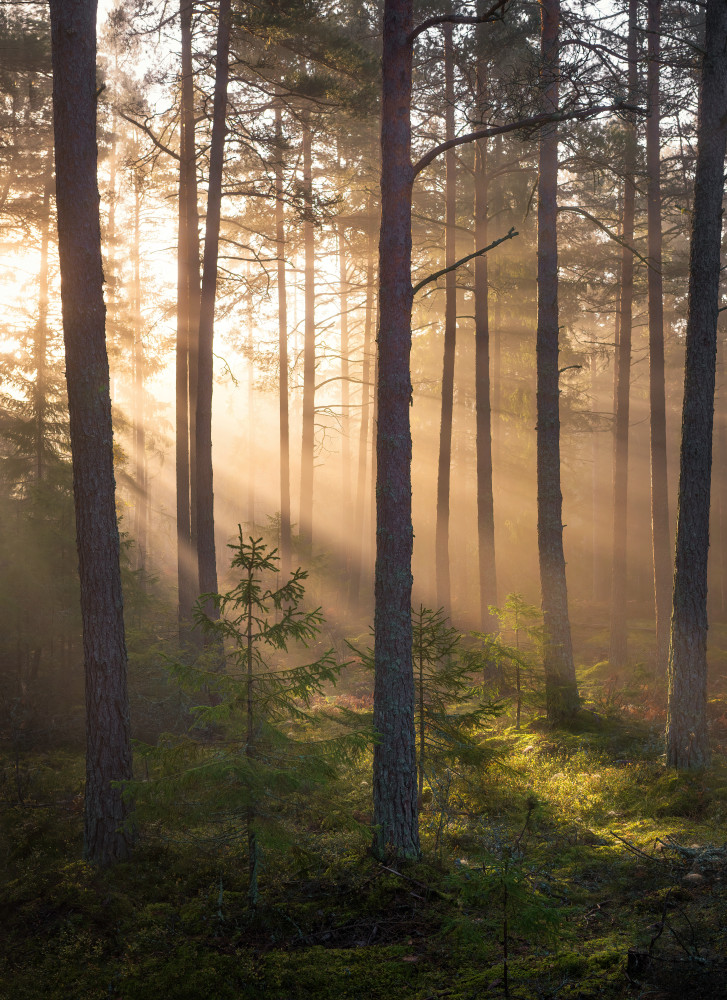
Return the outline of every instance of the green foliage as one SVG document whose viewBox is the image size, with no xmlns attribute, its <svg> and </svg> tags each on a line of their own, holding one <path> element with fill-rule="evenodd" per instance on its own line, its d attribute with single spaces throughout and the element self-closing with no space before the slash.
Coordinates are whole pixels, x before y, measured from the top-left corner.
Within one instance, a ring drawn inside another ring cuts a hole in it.
<svg viewBox="0 0 727 1000">
<path fill-rule="evenodd" d="M 239 582 L 227 593 L 202 595 L 195 609 L 195 622 L 207 638 L 205 650 L 193 663 L 175 662 L 171 669 L 187 694 L 204 694 L 207 703 L 194 705 L 192 727 L 185 737 L 166 736 L 157 747 L 142 747 L 140 752 L 154 773 L 148 782 L 137 783 L 129 790 L 152 815 L 175 813 L 190 833 L 212 821 L 217 825 L 213 838 L 224 843 L 236 842 L 244 831 L 248 843 L 249 897 L 253 907 L 258 899 L 257 878 L 261 847 L 289 846 L 295 839 L 291 813 L 295 799 L 334 779 L 341 765 L 352 762 L 369 744 L 369 734 L 351 729 L 347 714 L 318 711 L 312 701 L 324 694 L 327 685 L 335 683 L 343 667 L 327 649 L 311 662 L 290 666 L 286 663 L 294 647 L 310 647 L 317 639 L 323 619 L 319 609 L 303 609 L 305 572 L 297 568 L 280 587 L 274 583 L 278 568 L 278 556 L 259 539 L 244 540 L 240 527 L 231 566 L 240 573 Z"/>
<path fill-rule="evenodd" d="M 530 701 L 540 700 L 540 687 L 537 670 L 542 658 L 543 629 L 541 612 L 534 606 L 527 603 L 521 594 L 511 593 L 501 607 L 489 607 L 490 614 L 498 620 L 500 631 L 497 636 L 480 633 L 472 633 L 477 645 L 465 653 L 469 669 L 480 668 L 483 672 L 483 679 L 486 686 L 494 687 L 499 693 L 512 692 L 515 704 L 515 727 L 520 730 L 522 711 L 526 693 L 530 696 Z"/>
<path fill-rule="evenodd" d="M 485 768 L 496 759 L 492 749 L 482 738 L 483 726 L 500 712 L 494 701 L 482 701 L 482 689 L 472 685 L 470 665 L 458 655 L 462 636 L 457 630 L 449 626 L 443 609 L 433 610 L 421 606 L 412 610 L 412 646 L 416 697 L 415 716 L 417 743 L 420 798 L 426 780 L 434 793 L 430 772 L 436 773 L 449 768 Z"/>
</svg>

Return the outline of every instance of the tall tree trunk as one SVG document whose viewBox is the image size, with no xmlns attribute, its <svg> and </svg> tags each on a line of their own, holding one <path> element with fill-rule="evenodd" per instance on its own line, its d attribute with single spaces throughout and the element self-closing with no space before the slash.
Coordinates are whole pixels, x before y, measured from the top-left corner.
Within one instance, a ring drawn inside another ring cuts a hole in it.
<svg viewBox="0 0 727 1000">
<path fill-rule="evenodd" d="M 247 519 L 252 533 L 256 534 L 256 493 L 257 451 L 256 444 L 257 438 L 255 424 L 254 359 L 253 317 L 252 289 L 248 283 L 247 302 L 247 343 L 248 365 L 247 390 L 247 429 L 248 463 L 249 473 L 247 479 Z"/>
<path fill-rule="evenodd" d="M 366 538 L 367 532 L 367 523 L 364 512 L 366 492 L 366 478 L 371 399 L 372 366 L 371 361 L 371 337 L 373 317 L 374 282 L 374 215 L 373 198 L 369 194 L 367 210 L 369 230 L 367 258 L 365 315 L 364 320 L 364 336 L 362 352 L 362 378 L 361 417 L 359 430 L 358 463 L 355 512 L 353 534 L 355 550 L 355 561 L 350 583 L 349 604 L 351 608 L 355 609 L 360 593 L 361 580 L 367 554 Z"/>
<path fill-rule="evenodd" d="M 304 226 L 305 317 L 304 322 L 304 365 L 300 503 L 300 522 L 299 531 L 301 547 L 308 559 L 312 552 L 315 428 L 315 248 L 313 210 L 311 132 L 307 117 L 303 123 L 303 172 Z"/>
<path fill-rule="evenodd" d="M 451 595 L 449 557 L 450 485 L 451 476 L 454 376 L 456 345 L 456 272 L 452 269 L 445 276 L 445 318 L 441 413 L 437 489 L 436 540 L 436 575 L 437 603 L 449 613 L 451 608 Z M 445 153 L 445 267 L 452 267 L 456 258 L 456 155 L 453 148 Z M 443 27 L 444 39 L 445 117 L 445 141 L 454 138 L 454 72 L 452 24 L 447 22 Z"/>
<path fill-rule="evenodd" d="M 346 581 L 347 586 L 351 563 L 352 508 L 351 501 L 351 452 L 350 429 L 350 373 L 348 311 L 348 282 L 345 237 L 345 227 L 340 220 L 337 226 L 339 261 L 339 283 L 341 316 L 340 321 L 341 375 L 341 425 L 342 447 L 342 516 L 343 533 L 346 549 L 346 563 L 348 570 Z"/>
<path fill-rule="evenodd" d="M 136 568 L 143 571 L 145 567 L 146 545 L 145 531 L 146 527 L 146 504 L 144 400 L 144 365 L 141 310 L 140 239 L 140 217 L 141 195 L 139 171 L 135 169 L 134 178 L 134 204 L 133 263 L 133 433 L 134 474 L 136 494 L 134 510 L 134 538 L 136 545 Z"/>
<path fill-rule="evenodd" d="M 624 667 L 627 661 L 627 608 L 628 576 L 627 571 L 629 419 L 633 290 L 633 254 L 630 248 L 633 244 L 634 232 L 636 155 L 637 149 L 635 124 L 631 121 L 625 127 L 624 182 L 622 224 L 622 238 L 625 244 L 622 251 L 618 354 L 616 373 L 617 381 L 614 435 L 613 520 L 613 544 L 610 645 L 609 659 L 612 666 L 617 669 Z M 629 0 L 629 27 L 627 47 L 629 101 L 635 103 L 637 84 L 637 0 Z"/>
<path fill-rule="evenodd" d="M 391 851 L 401 857 L 419 856 L 411 606 L 413 534 L 411 504 L 411 453 L 410 409 L 412 394 L 410 371 L 412 290 L 411 277 L 411 205 L 413 178 L 410 114 L 412 82 L 412 44 L 408 37 L 413 27 L 413 0 L 385 0 L 383 28 L 381 148 L 381 220 L 379 250 L 379 307 L 376 456 L 377 508 L 374 637 L 375 655 L 374 725 L 379 737 L 374 749 L 373 782 L 375 849 L 380 857 Z"/>
<path fill-rule="evenodd" d="M 604 392 L 608 383 L 608 372 L 598 373 L 598 356 L 594 353 L 591 360 L 593 405 L 592 458 L 593 463 L 592 478 L 592 599 L 597 603 L 604 603 L 608 600 L 610 589 L 610 579 L 607 553 L 608 549 L 604 539 L 608 508 L 607 497 L 604 486 L 607 476 L 605 472 L 605 441 L 610 439 L 599 425 L 604 411 Z"/>
<path fill-rule="evenodd" d="M 227 87 L 229 71 L 228 61 L 231 24 L 230 0 L 220 0 L 215 71 L 215 80 L 207 207 L 199 329 L 196 438 L 197 551 L 200 592 L 204 594 L 217 592 L 217 578 L 215 546 L 212 447 L 213 334 L 218 264 L 218 253 L 221 212 L 221 195 L 226 125 Z M 215 613 L 209 601 L 208 614 Z"/>
<path fill-rule="evenodd" d="M 725 400 L 722 392 L 719 406 L 715 414 L 716 425 L 714 430 L 717 476 L 717 514 L 719 522 L 719 540 L 717 546 L 717 574 L 719 581 L 719 589 L 715 604 L 719 610 L 719 620 L 724 622 L 727 611 L 727 478 L 725 471 L 727 464 L 727 420 L 725 414 Z M 717 366 L 724 372 L 724 364 Z M 721 348 L 724 352 L 724 341 Z"/>
<path fill-rule="evenodd" d="M 35 371 L 35 379 L 33 384 L 34 436 L 35 463 L 36 478 L 39 483 L 44 477 L 45 465 L 47 374 L 47 344 L 48 322 L 48 260 L 50 225 L 50 201 L 53 185 L 53 153 L 52 149 L 47 152 L 45 170 L 41 222 L 41 238 L 38 299 L 38 313 L 33 342 L 33 363 Z"/>
<path fill-rule="evenodd" d="M 280 545 L 282 578 L 286 579 L 290 571 L 291 559 L 290 480 L 290 437 L 289 414 L 288 359 L 287 303 L 285 258 L 285 225 L 283 191 L 283 150 L 282 111 L 278 104 L 275 112 L 276 136 L 278 151 L 275 166 L 276 212 L 276 235 L 279 347 L 279 430 L 280 452 Z"/>
<path fill-rule="evenodd" d="M 182 53 L 181 84 L 178 231 L 176 380 L 176 485 L 178 610 L 180 625 L 180 639 L 184 638 L 197 592 L 196 578 L 197 574 L 192 542 L 190 483 L 194 481 L 191 465 L 196 399 L 190 400 L 190 383 L 196 367 L 196 347 L 198 327 L 199 260 L 192 50 L 192 0 L 180 0 L 181 45 Z M 192 339 L 195 345 L 194 360 L 191 352 Z"/>
<path fill-rule="evenodd" d="M 707 687 L 707 572 L 717 327 L 719 298 L 725 154 L 727 147 L 727 3 L 723 0 L 707 0 L 705 41 L 699 101 L 695 185 L 690 254 L 689 302 L 688 306 L 675 569 L 668 674 L 668 699 L 666 736 L 667 764 L 679 768 L 699 768 L 709 763 L 710 755 L 706 715 Z"/>
<path fill-rule="evenodd" d="M 484 632 L 494 632 L 496 627 L 488 608 L 497 604 L 497 586 L 495 548 L 492 446 L 492 430 L 490 388 L 489 313 L 488 264 L 486 254 L 475 258 L 474 281 L 475 307 L 475 375 L 478 555 L 480 607 L 479 624 Z M 488 245 L 488 218 L 487 140 L 480 140 L 476 146 L 475 179 L 475 250 Z M 487 91 L 487 68 L 485 56 L 480 50 L 477 61 L 477 93 L 479 117 L 484 120 Z"/>
<path fill-rule="evenodd" d="M 122 796 L 122 783 L 132 777 L 127 670 L 116 510 L 108 359 L 105 341 L 105 315 L 97 175 L 96 114 L 96 0 L 50 0 L 57 207 L 62 302 L 81 601 L 86 692 L 86 774 L 83 851 L 89 860 L 104 865 L 127 857 L 130 847 L 129 804 Z"/>
<path fill-rule="evenodd" d="M 646 150 L 648 185 L 648 285 L 650 384 L 650 423 L 652 535 L 656 628 L 656 665 L 659 675 L 666 675 L 668 659 L 671 579 L 672 573 L 669 530 L 663 313 L 662 276 L 662 232 L 660 166 L 660 24 L 661 0 L 648 0 L 648 86 L 649 116 L 646 123 Z"/>
<path fill-rule="evenodd" d="M 542 129 L 539 152 L 538 208 L 538 317 L 536 346 L 537 368 L 537 470 L 538 492 L 538 542 L 545 639 L 544 660 L 547 714 L 550 720 L 556 722 L 567 720 L 576 713 L 579 703 L 573 658 L 568 608 L 563 538 L 560 468 L 558 284 L 557 238 L 557 196 L 558 146 L 557 127 L 553 125 Z M 543 109 L 544 113 L 556 113 L 558 109 L 559 37 L 560 0 L 541 0 L 542 31 L 541 38 Z"/>
</svg>

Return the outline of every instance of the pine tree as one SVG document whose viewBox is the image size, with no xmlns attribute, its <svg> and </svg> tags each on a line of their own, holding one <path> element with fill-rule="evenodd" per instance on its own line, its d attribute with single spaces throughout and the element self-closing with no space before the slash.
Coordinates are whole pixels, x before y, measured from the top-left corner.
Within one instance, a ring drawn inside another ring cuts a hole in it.
<svg viewBox="0 0 727 1000">
<path fill-rule="evenodd" d="M 240 572 L 238 583 L 228 592 L 201 595 L 194 612 L 195 625 L 205 633 L 207 651 L 193 664 L 176 663 L 172 669 L 186 690 L 212 694 L 211 703 L 193 708 L 194 726 L 184 740 L 167 739 L 160 749 L 146 749 L 147 757 L 159 767 L 143 805 L 157 810 L 160 798 L 166 809 L 176 810 L 184 826 L 191 831 L 210 822 L 222 824 L 234 840 L 241 825 L 248 844 L 248 902 L 253 909 L 258 903 L 260 867 L 264 845 L 289 844 L 295 833 L 285 818 L 285 797 L 333 779 L 340 765 L 368 746 L 368 734 L 352 732 L 340 723 L 347 718 L 312 711 L 312 701 L 336 682 L 343 667 L 330 648 L 307 664 L 287 666 L 288 657 L 317 642 L 324 619 L 319 608 L 306 610 L 303 606 L 307 573 L 298 567 L 280 587 L 275 582 L 279 567 L 277 549 L 270 551 L 261 538 L 245 538 L 239 526 L 237 542 L 229 546 L 233 553 L 232 569 Z M 224 649 L 225 671 L 219 672 L 219 648 Z"/>
</svg>

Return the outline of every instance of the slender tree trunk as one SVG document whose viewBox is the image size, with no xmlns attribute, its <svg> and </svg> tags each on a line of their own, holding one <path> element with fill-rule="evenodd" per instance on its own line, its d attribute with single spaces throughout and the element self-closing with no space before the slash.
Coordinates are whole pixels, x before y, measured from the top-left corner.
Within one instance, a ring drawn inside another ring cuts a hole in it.
<svg viewBox="0 0 727 1000">
<path fill-rule="evenodd" d="M 217 593 L 217 577 L 215 548 L 212 445 L 213 334 L 218 264 L 218 253 L 221 212 L 221 194 L 226 126 L 227 86 L 229 71 L 228 61 L 231 23 L 230 0 L 220 0 L 216 57 L 212 136 L 211 141 L 207 209 L 199 331 L 196 438 L 197 551 L 198 559 L 199 585 L 201 593 Z M 214 610 L 210 604 L 207 614 L 213 614 Z"/>
<path fill-rule="evenodd" d="M 705 43 L 699 101 L 694 202 L 692 224 L 681 451 L 672 621 L 668 671 L 668 701 L 666 739 L 667 764 L 681 769 L 702 767 L 709 763 L 710 755 L 706 715 L 707 687 L 707 572 L 717 327 L 719 298 L 725 154 L 727 147 L 727 3 L 723 0 L 707 0 Z"/>
<path fill-rule="evenodd" d="M 134 473 L 136 494 L 134 510 L 134 538 L 136 545 L 136 569 L 145 570 L 146 540 L 145 536 L 146 520 L 145 516 L 146 504 L 144 399 L 144 365 L 141 308 L 140 241 L 140 217 L 141 195 L 139 173 L 135 170 L 134 181 L 133 279 L 133 380 L 134 386 L 133 409 L 133 439 Z"/>
<path fill-rule="evenodd" d="M 611 627 L 609 659 L 613 668 L 620 669 L 627 663 L 627 604 L 628 582 L 627 559 L 628 515 L 628 466 L 632 313 L 633 301 L 633 253 L 629 248 L 633 245 L 635 208 L 636 126 L 631 122 L 625 128 L 624 179 L 622 237 L 625 245 L 622 252 L 616 399 L 614 434 L 613 523 L 613 552 L 611 598 Z M 635 103 L 637 84 L 637 0 L 629 0 L 629 30 L 627 47 L 629 100 Z"/>
<path fill-rule="evenodd" d="M 558 283 L 557 238 L 557 198 L 558 142 L 556 125 L 544 128 L 540 138 L 538 196 L 538 317 L 536 347 L 537 365 L 537 470 L 538 492 L 538 542 L 545 637 L 544 661 L 547 711 L 550 720 L 556 722 L 568 720 L 576 713 L 579 704 L 571 642 L 563 545 L 562 504 L 560 469 Z M 559 35 L 560 0 L 541 0 L 542 30 L 541 36 L 543 112 L 554 113 L 558 110 Z"/>
<path fill-rule="evenodd" d="M 343 535 L 346 548 L 346 563 L 350 573 L 351 559 L 352 513 L 351 492 L 351 452 L 350 429 L 350 354 L 348 316 L 348 282 L 345 237 L 345 226 L 340 221 L 337 226 L 339 261 L 339 276 L 341 317 L 340 323 L 341 375 L 341 424 L 342 446 L 342 511 Z M 346 585 L 349 582 L 347 573 Z"/>
<path fill-rule="evenodd" d="M 39 483 L 44 477 L 45 465 L 47 374 L 47 345 L 48 323 L 48 259 L 50 224 L 50 201 L 53 185 L 53 152 L 51 148 L 47 154 L 45 169 L 41 223 L 41 236 L 38 301 L 38 314 L 33 343 L 33 360 L 35 371 L 35 379 L 33 385 L 33 403 L 35 427 L 34 435 L 36 478 Z"/>
<path fill-rule="evenodd" d="M 374 749 L 373 782 L 375 849 L 380 858 L 390 851 L 401 857 L 419 856 L 416 752 L 414 722 L 414 684 L 412 660 L 411 571 L 413 536 L 411 509 L 411 453 L 410 409 L 412 394 L 410 371 L 412 290 L 411 277 L 411 205 L 413 178 L 410 113 L 412 82 L 412 42 L 407 38 L 413 27 L 413 0 L 385 0 L 383 28 L 381 150 L 381 221 L 379 251 L 379 321 L 378 344 L 376 477 L 377 511 L 374 632 L 375 658 L 374 725 L 379 737 Z"/>
<path fill-rule="evenodd" d="M 279 344 L 279 428 L 280 450 L 280 492 L 281 516 L 280 533 L 281 573 L 286 579 L 290 571 L 291 557 L 290 482 L 290 438 L 289 415 L 287 301 L 285 259 L 285 226 L 283 192 L 283 149 L 282 112 L 279 104 L 275 110 L 276 135 L 278 150 L 275 167 L 276 203 L 276 244 L 277 266 Z"/>
<path fill-rule="evenodd" d="M 113 439 L 105 332 L 96 139 L 96 0 L 50 0 L 57 207 L 61 287 L 80 584 L 86 690 L 86 735 L 87 739 L 84 838 L 84 854 L 89 860 L 104 865 L 127 857 L 132 839 L 128 826 L 129 804 L 122 796 L 122 783 L 132 777 L 127 670 L 113 463 Z"/>
<path fill-rule="evenodd" d="M 305 312 L 304 329 L 304 368 L 302 434 L 300 502 L 300 522 L 299 531 L 301 547 L 308 559 L 312 553 L 315 429 L 315 253 L 313 209 L 311 131 L 307 118 L 303 124 L 303 193 L 305 206 L 304 229 Z"/>
<path fill-rule="evenodd" d="M 661 0 L 648 0 L 648 87 L 649 113 L 646 124 L 646 142 L 648 189 L 648 280 L 649 322 L 651 467 L 651 500 L 656 632 L 656 665 L 659 675 L 667 674 L 672 566 L 671 562 L 668 498 L 663 311 L 662 276 L 662 232 L 660 166 L 660 24 Z"/>
<path fill-rule="evenodd" d="M 493 519 L 494 517 L 494 481 L 495 469 L 499 467 L 498 463 L 501 450 L 503 430 L 502 411 L 502 385 L 503 377 L 502 354 L 502 290 L 496 284 L 492 314 L 492 327 L 489 331 L 493 341 L 492 380 L 492 402 L 491 417 L 492 427 L 491 431 L 492 447 L 493 481 Z M 497 265 L 495 272 L 499 280 L 502 273 L 501 265 Z"/>
<path fill-rule="evenodd" d="M 177 554 L 178 608 L 180 627 L 180 639 L 184 639 L 197 591 L 195 579 L 197 575 L 192 546 L 190 484 L 193 480 L 190 467 L 191 455 L 190 425 L 194 427 L 194 414 L 190 399 L 190 381 L 192 374 L 191 339 L 196 343 L 198 326 L 193 326 L 192 313 L 198 314 L 198 309 L 192 306 L 199 296 L 199 260 L 196 175 L 192 49 L 192 0 L 180 0 L 181 43 L 182 51 L 181 86 L 177 300 L 176 385 L 176 468 Z"/>
<path fill-rule="evenodd" d="M 725 472 L 727 464 L 727 421 L 725 417 L 725 403 L 723 397 L 715 415 L 715 443 L 717 474 L 717 498 L 719 525 L 719 540 L 717 548 L 719 587 L 718 597 L 715 603 L 719 609 L 719 619 L 724 622 L 727 611 L 727 487 Z"/>
<path fill-rule="evenodd" d="M 247 428 L 248 462 L 249 473 L 247 479 L 247 519 L 252 533 L 256 534 L 256 488 L 257 458 L 255 418 L 254 361 L 253 317 L 252 290 L 248 286 L 247 303 L 247 342 L 248 364 L 247 393 Z"/>
<path fill-rule="evenodd" d="M 496 625 L 489 612 L 489 607 L 497 604 L 497 586 L 495 548 L 492 448 L 492 430 L 490 388 L 489 313 L 488 264 L 486 254 L 475 258 L 474 279 L 475 305 L 475 373 L 478 553 L 480 608 L 480 628 L 487 633 L 496 631 Z M 482 140 L 476 144 L 475 181 L 475 250 L 488 245 L 488 219 L 487 140 Z M 487 91 L 487 69 L 484 54 L 479 52 L 477 66 L 477 93 L 480 118 L 484 120 Z"/>
<path fill-rule="evenodd" d="M 247 603 L 247 665 L 246 688 L 247 710 L 247 725 L 245 751 L 246 756 L 250 761 L 255 755 L 254 683 L 253 660 L 253 604 L 252 599 L 253 571 L 251 562 L 247 577 L 247 592 L 249 596 Z M 255 813 L 251 804 L 247 811 L 248 861 L 248 905 L 254 909 L 259 901 L 258 879 L 259 854 L 255 826 Z"/>
<path fill-rule="evenodd" d="M 349 604 L 351 608 L 355 608 L 359 598 L 361 579 L 364 568 L 366 552 L 366 529 L 364 512 L 371 399 L 372 366 L 371 361 L 371 338 L 373 315 L 374 283 L 374 239 L 373 198 L 369 195 L 367 212 L 369 229 L 366 282 L 366 295 L 362 368 L 361 416 L 359 432 L 358 463 L 355 516 L 353 533 L 356 556 L 350 585 Z"/>
<path fill-rule="evenodd" d="M 436 571 L 437 603 L 449 613 L 451 606 L 451 595 L 449 557 L 450 485 L 451 476 L 454 376 L 456 345 L 456 273 L 453 269 L 445 275 L 445 318 L 443 372 L 437 492 L 436 537 Z M 445 266 L 450 267 L 455 263 L 456 255 L 456 152 L 452 149 L 445 152 L 445 201 Z M 447 22 L 443 27 L 444 41 L 445 113 L 445 141 L 454 138 L 454 72 L 452 24 Z"/>
</svg>

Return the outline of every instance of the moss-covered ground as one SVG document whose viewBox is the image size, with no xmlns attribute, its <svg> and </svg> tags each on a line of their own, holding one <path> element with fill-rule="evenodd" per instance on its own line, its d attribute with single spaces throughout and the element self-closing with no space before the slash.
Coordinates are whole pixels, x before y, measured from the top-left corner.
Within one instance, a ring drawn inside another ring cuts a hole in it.
<svg viewBox="0 0 727 1000">
<path fill-rule="evenodd" d="M 727 852 L 722 851 L 727 817 L 727 763 L 718 748 L 710 771 L 680 776 L 663 767 L 660 719 L 635 711 L 639 691 L 614 695 L 595 668 L 582 678 L 594 699 L 573 731 L 556 733 L 531 713 L 519 733 L 505 717 L 492 737 L 504 762 L 466 781 L 443 779 L 422 813 L 423 861 L 382 864 L 367 852 L 371 762 L 365 759 L 322 792 L 294 804 L 295 847 L 266 853 L 261 878 L 261 902 L 255 913 L 248 911 L 244 839 L 226 839 L 213 829 L 206 840 L 165 825 L 164 817 L 143 827 L 133 860 L 102 872 L 81 861 L 83 756 L 74 750 L 33 752 L 0 763 L 0 995 L 1 999 L 128 1000 L 402 998 L 468 1000 L 487 997 L 555 998 L 727 997 Z M 505 939 L 508 953 L 507 984 L 503 962 Z"/>
</svg>

